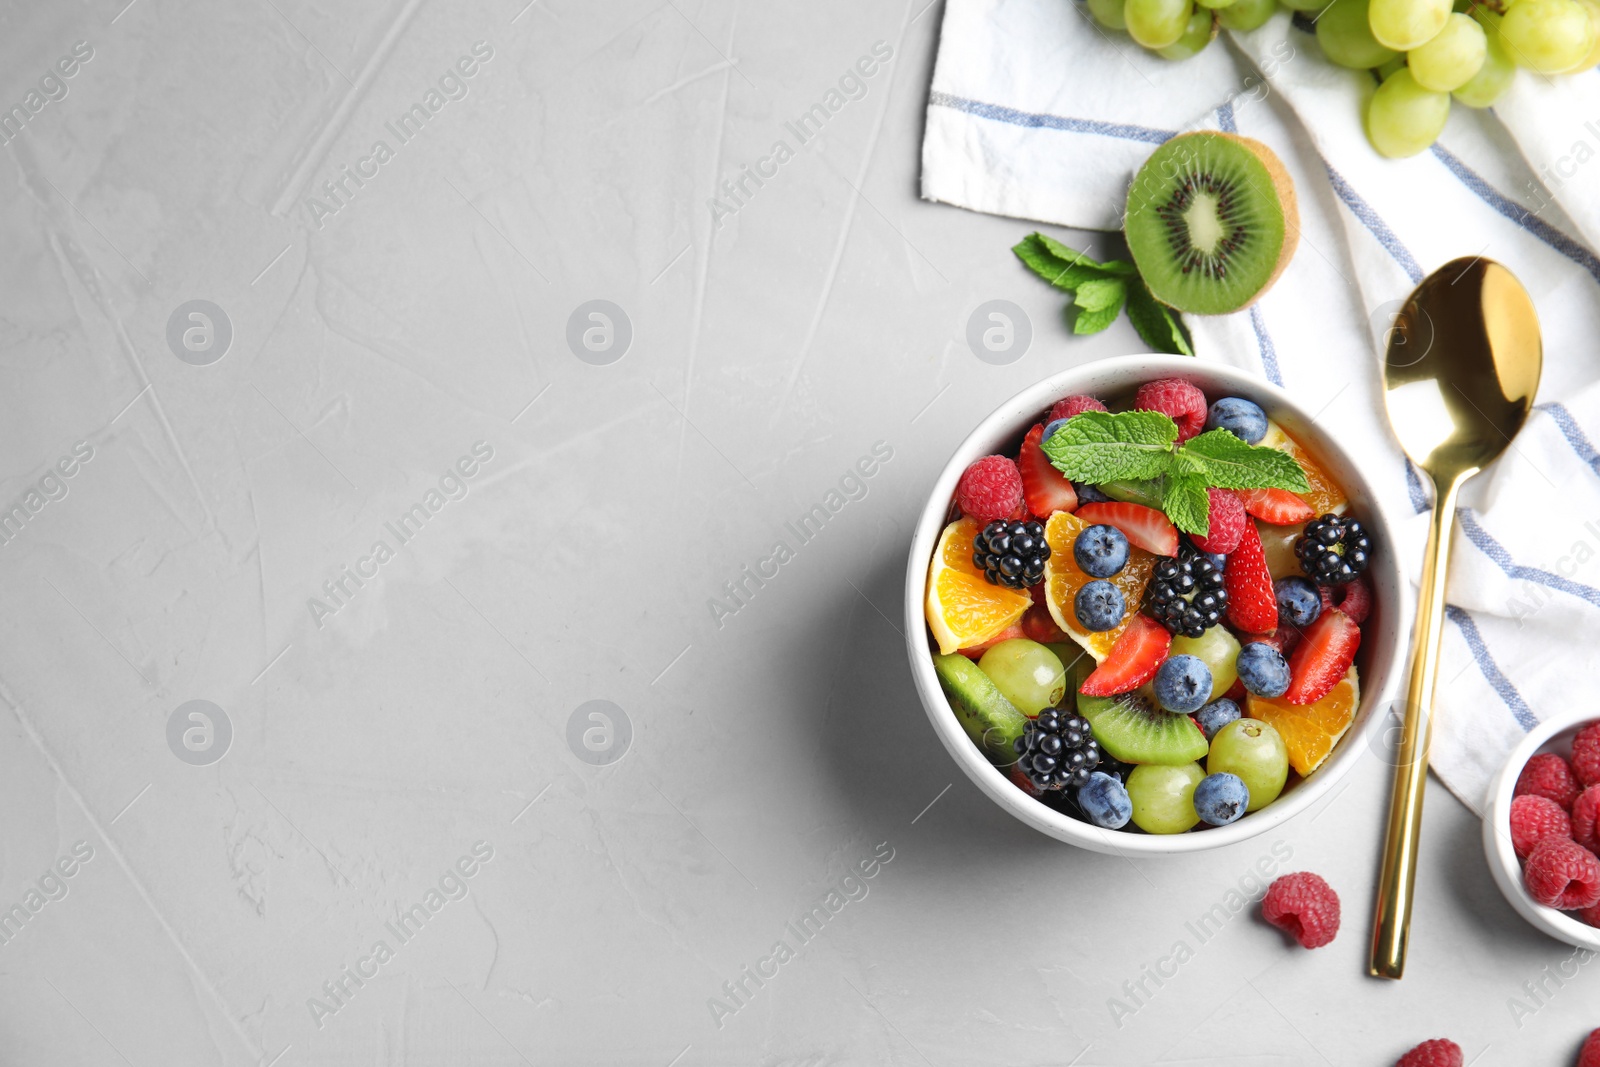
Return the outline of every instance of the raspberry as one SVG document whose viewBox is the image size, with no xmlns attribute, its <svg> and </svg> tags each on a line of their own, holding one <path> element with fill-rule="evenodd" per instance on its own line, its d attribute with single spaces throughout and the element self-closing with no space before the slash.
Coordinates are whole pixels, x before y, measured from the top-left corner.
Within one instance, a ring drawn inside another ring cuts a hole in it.
<svg viewBox="0 0 1600 1067">
<path fill-rule="evenodd" d="M 1242 503 L 1235 494 L 1226 490 L 1212 487 L 1207 490 L 1209 498 L 1209 528 L 1206 536 L 1191 535 L 1191 540 L 1202 552 L 1226 555 L 1236 550 L 1244 533 L 1244 524 L 1248 520 Z"/>
<path fill-rule="evenodd" d="M 1311 872 L 1297 872 L 1279 877 L 1272 883 L 1262 901 L 1262 914 L 1266 921 L 1294 936 L 1301 946 L 1309 949 L 1324 946 L 1334 939 L 1340 924 L 1340 905 L 1338 896 L 1323 878 Z"/>
<path fill-rule="evenodd" d="M 1056 403 L 1051 409 L 1045 421 L 1047 424 L 1058 419 L 1067 419 L 1086 411 L 1106 412 L 1108 410 L 1102 402 L 1095 398 L 1084 395 L 1072 395 Z"/>
<path fill-rule="evenodd" d="M 1583 910 L 1600 903 L 1600 861 L 1594 854 L 1570 839 L 1549 836 L 1535 847 L 1524 865 L 1524 880 L 1530 896 L 1539 903 L 1565 910 Z"/>
<path fill-rule="evenodd" d="M 1551 836 L 1573 838 L 1573 821 L 1560 805 L 1546 797 L 1528 794 L 1514 798 L 1510 810 L 1510 832 L 1515 854 L 1524 860 L 1542 840 Z"/>
<path fill-rule="evenodd" d="M 1577 1067 L 1600 1067 L 1600 1029 L 1591 1032 L 1580 1051 Z M 1591 922 L 1591 925 L 1600 925 L 1600 923 Z"/>
<path fill-rule="evenodd" d="M 1567 761 L 1555 753 L 1542 753 L 1532 757 L 1524 767 L 1514 788 L 1514 795 L 1532 794 L 1547 797 L 1563 807 L 1570 810 L 1581 789 Z"/>
<path fill-rule="evenodd" d="M 1155 411 L 1168 415 L 1178 426 L 1178 442 L 1182 443 L 1202 431 L 1208 416 L 1209 405 L 1202 391 L 1190 382 L 1180 379 L 1165 379 L 1146 383 L 1137 390 L 1134 403 L 1135 409 Z"/>
<path fill-rule="evenodd" d="M 1571 838 L 1592 852 L 1600 853 L 1600 828 L 1596 828 L 1600 820 L 1600 786 L 1591 786 L 1582 793 L 1573 804 L 1570 818 Z"/>
<path fill-rule="evenodd" d="M 1571 766 L 1579 782 L 1585 786 L 1600 784 L 1600 723 L 1594 723 L 1583 729 L 1575 738 L 1572 745 Z"/>
<path fill-rule="evenodd" d="M 1432 1039 L 1422 1043 L 1405 1053 L 1397 1063 L 1395 1067 L 1463 1067 L 1464 1057 L 1461 1048 L 1454 1042 L 1447 1039 Z"/>
<path fill-rule="evenodd" d="M 1343 612 L 1359 625 L 1365 621 L 1370 611 L 1372 603 L 1372 591 L 1365 578 L 1359 578 L 1339 586 L 1329 587 L 1318 587 L 1325 601 L 1332 600 L 1334 606 Z"/>
<path fill-rule="evenodd" d="M 977 460 L 968 467 L 959 480 L 955 500 L 963 513 L 986 525 L 993 521 L 1020 518 L 1023 505 L 1023 485 L 1019 469 L 1011 459 L 1003 456 L 987 456 Z"/>
</svg>

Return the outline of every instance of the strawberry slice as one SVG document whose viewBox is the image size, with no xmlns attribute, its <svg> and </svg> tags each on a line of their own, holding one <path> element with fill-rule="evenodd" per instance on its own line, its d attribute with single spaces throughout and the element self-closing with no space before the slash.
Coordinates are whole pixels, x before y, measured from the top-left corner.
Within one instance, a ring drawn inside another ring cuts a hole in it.
<svg viewBox="0 0 1600 1067">
<path fill-rule="evenodd" d="M 1236 628 L 1252 634 L 1269 634 L 1277 627 L 1278 617 L 1272 578 L 1258 530 L 1253 522 L 1246 521 L 1244 532 L 1237 549 L 1227 557 L 1224 572 L 1225 585 L 1228 595 L 1227 616 Z"/>
<path fill-rule="evenodd" d="M 1110 696 L 1131 691 L 1153 678 L 1170 651 L 1172 636 L 1162 625 L 1144 614 L 1135 614 L 1127 628 L 1112 646 L 1106 658 L 1085 680 L 1080 689 L 1083 694 L 1094 696 Z"/>
<path fill-rule="evenodd" d="M 1070 642 L 1074 639 L 1058 626 L 1045 603 L 1036 601 L 1034 605 L 1025 612 L 1020 623 L 1022 632 L 1025 637 L 1040 644 L 1054 644 Z M 1043 588 L 1042 584 L 1034 588 Z"/>
<path fill-rule="evenodd" d="M 1326 696 L 1350 669 L 1361 639 L 1359 626 L 1346 614 L 1336 609 L 1324 613 L 1305 630 L 1303 639 L 1290 658 L 1290 684 L 1282 699 L 1288 703 L 1298 705 L 1312 704 Z"/>
<path fill-rule="evenodd" d="M 1078 505 L 1077 494 L 1070 480 L 1052 465 L 1040 446 L 1044 426 L 1036 424 L 1025 437 L 1017 462 L 1021 474 L 1026 506 L 1032 515 L 1043 521 L 1056 511 L 1074 512 Z"/>
<path fill-rule="evenodd" d="M 1308 521 L 1316 516 L 1316 512 L 1303 498 L 1289 491 L 1275 488 L 1236 490 L 1235 492 L 1248 514 L 1272 525 L 1295 525 Z"/>
<path fill-rule="evenodd" d="M 1090 525 L 1104 524 L 1114 526 L 1123 533 L 1133 545 L 1159 555 L 1174 557 L 1178 554 L 1178 531 L 1162 512 L 1142 505 L 1112 501 L 1088 503 L 1080 506 L 1075 514 Z"/>
</svg>

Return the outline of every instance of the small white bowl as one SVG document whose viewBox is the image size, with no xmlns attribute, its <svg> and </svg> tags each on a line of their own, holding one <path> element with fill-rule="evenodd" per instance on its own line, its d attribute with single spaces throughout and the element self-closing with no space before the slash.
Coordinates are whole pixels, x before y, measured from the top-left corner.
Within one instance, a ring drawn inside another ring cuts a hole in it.
<svg viewBox="0 0 1600 1067">
<path fill-rule="evenodd" d="M 1567 913 L 1538 903 L 1529 896 L 1524 884 L 1521 865 L 1515 854 L 1509 832 L 1510 808 L 1516 783 L 1523 768 L 1534 755 L 1549 752 L 1570 756 L 1572 739 L 1585 726 L 1600 720 L 1600 713 L 1587 710 L 1561 715 L 1543 722 L 1527 734 L 1512 751 L 1491 786 L 1483 821 L 1483 840 L 1489 867 L 1502 895 L 1524 919 L 1545 934 L 1572 945 L 1600 951 L 1600 928 L 1591 927 Z"/>
<path fill-rule="evenodd" d="M 1356 765 L 1369 746 L 1368 734 L 1380 723 L 1401 677 L 1414 607 L 1411 591 L 1393 551 L 1395 527 L 1369 482 L 1333 438 L 1316 426 L 1311 415 L 1278 387 L 1237 369 L 1179 356 L 1136 355 L 1101 360 L 1060 372 L 1017 394 L 984 419 L 956 450 L 936 482 L 915 529 L 909 555 L 904 615 L 909 657 L 916 687 L 933 727 L 956 763 L 990 798 L 1019 820 L 1052 837 L 1090 850 L 1126 855 L 1170 855 L 1211 850 L 1258 836 L 1311 807 Z M 1359 655 L 1362 698 L 1356 721 L 1326 762 L 1308 778 L 1291 786 L 1274 803 L 1229 825 L 1169 836 L 1106 830 L 1056 811 L 1021 791 L 972 743 L 950 706 L 935 673 L 924 610 L 927 576 L 933 550 L 948 518 L 956 484 L 967 466 L 982 455 L 1015 453 L 1023 435 L 1055 401 L 1072 394 L 1113 396 L 1130 393 L 1147 380 L 1181 377 L 1198 385 L 1211 400 L 1231 395 L 1251 398 L 1310 451 L 1345 491 L 1351 510 L 1373 534 L 1374 550 L 1368 574 L 1374 593 L 1373 613 L 1364 624 Z"/>
</svg>

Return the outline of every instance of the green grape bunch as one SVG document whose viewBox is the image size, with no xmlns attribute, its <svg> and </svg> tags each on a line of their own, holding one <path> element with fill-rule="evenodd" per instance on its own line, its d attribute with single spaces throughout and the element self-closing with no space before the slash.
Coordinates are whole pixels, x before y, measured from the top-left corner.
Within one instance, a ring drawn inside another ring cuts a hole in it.
<svg viewBox="0 0 1600 1067">
<path fill-rule="evenodd" d="M 1380 154 L 1392 158 L 1412 156 L 1432 146 L 1444 128 L 1453 102 L 1473 108 L 1488 108 L 1509 88 L 1521 68 L 1543 77 L 1582 72 L 1600 65 L 1600 0 L 1267 0 L 1084 0 L 1091 18 L 1108 30 L 1125 32 L 1143 47 L 1173 61 L 1189 58 L 1204 49 L 1221 29 L 1248 31 L 1262 26 L 1280 5 L 1311 17 L 1323 56 L 1334 65 L 1371 72 L 1378 84 L 1365 103 L 1364 125 L 1369 141 Z"/>
</svg>

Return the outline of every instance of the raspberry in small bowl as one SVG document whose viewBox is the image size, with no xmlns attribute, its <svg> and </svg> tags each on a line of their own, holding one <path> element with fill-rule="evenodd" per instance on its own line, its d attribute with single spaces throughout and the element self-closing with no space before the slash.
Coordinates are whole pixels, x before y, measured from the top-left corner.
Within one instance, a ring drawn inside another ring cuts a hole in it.
<svg viewBox="0 0 1600 1067">
<path fill-rule="evenodd" d="M 1516 746 L 1491 786 L 1484 815 L 1483 839 L 1489 867 L 1501 892 L 1518 913 L 1541 932 L 1571 945 L 1600 950 L 1600 712 L 1581 710 L 1540 723 Z"/>
</svg>

